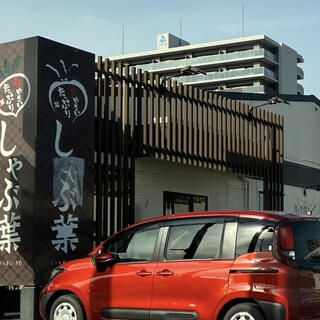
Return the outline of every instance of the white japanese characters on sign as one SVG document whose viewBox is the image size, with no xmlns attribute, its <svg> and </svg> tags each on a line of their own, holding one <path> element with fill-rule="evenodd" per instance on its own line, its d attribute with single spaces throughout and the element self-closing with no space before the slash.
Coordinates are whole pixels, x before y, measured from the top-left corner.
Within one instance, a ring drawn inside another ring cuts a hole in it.
<svg viewBox="0 0 320 320">
<path fill-rule="evenodd" d="M 69 244 L 73 252 L 76 248 L 76 245 L 79 241 L 74 232 L 74 230 L 78 228 L 78 217 L 73 217 L 72 214 L 68 214 L 66 221 L 64 216 L 60 214 L 60 219 L 53 220 L 55 225 L 51 228 L 53 231 L 57 231 L 57 235 L 55 240 L 52 240 L 52 243 L 57 251 L 61 250 L 65 252 L 66 253 L 68 253 L 68 250 Z"/>
<path fill-rule="evenodd" d="M 0 136 L 0 153 L 2 157 L 8 158 L 8 166 L 6 170 L 9 175 L 5 177 L 3 182 L 4 188 L 4 193 L 0 197 L 0 251 L 5 251 L 9 254 L 13 251 L 17 251 L 21 242 L 21 238 L 19 232 L 21 225 L 21 215 L 16 213 L 20 203 L 19 196 L 20 186 L 17 172 L 23 169 L 23 163 L 16 156 L 12 157 L 16 149 L 16 145 L 12 145 L 6 141 L 7 133 L 7 125 L 6 121 L 2 119 L 0 123 L 1 127 Z M 4 63 L 4 69 L 7 74 L 7 77 L 0 69 L 0 113 L 4 118 L 11 117 L 17 118 L 22 109 L 26 106 L 30 96 L 30 83 L 28 77 L 22 73 L 15 73 L 21 61 L 21 57 L 17 57 L 12 65 L 6 59 Z M 11 266 L 12 261 L 7 260 Z"/>
<path fill-rule="evenodd" d="M 10 219 L 8 214 L 5 214 L 3 219 L 0 220 L 0 250 L 3 251 L 7 251 L 10 255 L 12 246 L 15 251 L 18 249 L 19 245 L 18 245 L 21 241 L 21 239 L 17 230 L 20 226 L 20 222 L 21 218 L 20 215 L 17 215 L 13 212 L 12 211 Z"/>
<path fill-rule="evenodd" d="M 52 204 L 64 215 L 60 214 L 60 219 L 54 219 L 51 229 L 56 232 L 56 238 L 52 240 L 52 244 L 57 251 L 62 251 L 67 254 L 69 249 L 75 250 L 79 241 L 75 231 L 78 229 L 78 217 L 74 217 L 70 212 L 74 212 L 77 207 L 82 207 L 83 191 L 84 163 L 84 159 L 72 157 L 73 149 L 66 151 L 62 151 L 60 147 L 60 142 L 63 125 L 61 121 L 56 119 L 55 151 L 59 158 L 54 158 L 53 199 Z M 49 88 L 48 97 L 51 107 L 60 119 L 64 119 L 69 120 L 71 124 L 86 111 L 88 104 L 87 92 L 81 83 L 71 78 L 78 69 L 78 64 L 72 64 L 67 71 L 64 61 L 60 60 L 62 68 L 64 74 L 60 74 L 59 70 L 48 64 L 45 65 L 57 76 L 57 81 L 53 82 Z"/>
<path fill-rule="evenodd" d="M 21 73 L 15 73 L 5 78 L 0 84 L 0 114 L 4 116 L 13 116 L 16 118 L 22 109 L 24 108 L 28 101 L 30 96 L 30 83 L 28 78 L 25 74 Z"/>
</svg>

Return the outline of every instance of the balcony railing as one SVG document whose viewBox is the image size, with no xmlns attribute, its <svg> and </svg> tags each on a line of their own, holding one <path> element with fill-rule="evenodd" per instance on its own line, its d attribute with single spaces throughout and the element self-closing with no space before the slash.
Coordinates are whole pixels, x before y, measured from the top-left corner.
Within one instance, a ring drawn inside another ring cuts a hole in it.
<svg viewBox="0 0 320 320">
<path fill-rule="evenodd" d="M 261 58 L 266 58 L 275 63 L 277 63 L 277 56 L 269 51 L 265 49 L 256 49 L 254 50 L 250 50 L 238 52 L 229 53 L 212 55 L 208 56 L 203 56 L 194 58 L 190 58 L 168 61 L 146 64 L 142 65 L 138 65 L 137 68 L 141 68 L 143 72 L 144 71 L 155 72 L 167 70 L 178 70 L 188 65 L 197 66 L 197 67 L 213 65 L 218 64 L 223 64 L 234 61 L 249 60 Z"/>
<path fill-rule="evenodd" d="M 249 77 L 266 77 L 274 81 L 278 81 L 276 73 L 269 69 L 265 67 L 255 67 L 257 68 L 239 69 L 220 72 L 207 73 L 206 75 L 198 74 L 200 75 L 187 76 L 177 77 L 176 79 L 179 83 L 190 84 L 198 84 L 214 82 L 219 82 L 229 80 L 234 80 Z"/>
<path fill-rule="evenodd" d="M 304 92 L 304 88 L 301 84 L 297 83 L 297 94 L 302 94 L 303 96 Z"/>
<path fill-rule="evenodd" d="M 265 87 L 264 85 L 260 85 L 258 86 L 245 86 L 230 88 L 224 89 L 221 91 L 233 91 L 237 92 L 254 93 L 265 93 Z"/>
<path fill-rule="evenodd" d="M 304 73 L 303 69 L 298 66 L 297 67 L 297 79 L 300 80 L 304 79 Z"/>
</svg>

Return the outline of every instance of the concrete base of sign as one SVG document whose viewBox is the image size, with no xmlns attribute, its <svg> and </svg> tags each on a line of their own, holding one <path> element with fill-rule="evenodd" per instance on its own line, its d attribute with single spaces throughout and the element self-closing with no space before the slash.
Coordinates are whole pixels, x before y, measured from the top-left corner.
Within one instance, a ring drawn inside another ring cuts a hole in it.
<svg viewBox="0 0 320 320">
<path fill-rule="evenodd" d="M 20 296 L 20 319 L 23 320 L 33 319 L 34 317 L 35 292 L 35 288 L 33 287 L 25 287 L 21 289 Z"/>
<path fill-rule="evenodd" d="M 31 319 L 36 320 L 40 319 L 40 316 L 38 310 L 38 302 L 39 304 L 38 298 L 40 290 L 39 288 L 35 287 L 23 287 L 20 292 L 20 320 L 29 320 Z"/>
</svg>

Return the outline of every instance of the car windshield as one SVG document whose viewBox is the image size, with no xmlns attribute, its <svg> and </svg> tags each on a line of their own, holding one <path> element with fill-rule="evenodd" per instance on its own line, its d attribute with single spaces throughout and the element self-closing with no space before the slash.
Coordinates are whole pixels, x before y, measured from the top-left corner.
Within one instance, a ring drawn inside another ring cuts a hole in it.
<svg viewBox="0 0 320 320">
<path fill-rule="evenodd" d="M 299 265 L 307 267 L 311 267 L 315 265 L 320 265 L 320 221 L 296 221 L 291 223 L 292 228 L 294 237 L 295 253 L 295 258 Z"/>
</svg>

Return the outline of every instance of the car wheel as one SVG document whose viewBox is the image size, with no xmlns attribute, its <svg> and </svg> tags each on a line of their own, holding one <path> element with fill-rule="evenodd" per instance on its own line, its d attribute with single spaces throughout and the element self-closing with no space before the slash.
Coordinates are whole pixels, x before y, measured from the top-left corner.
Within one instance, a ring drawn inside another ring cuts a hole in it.
<svg viewBox="0 0 320 320">
<path fill-rule="evenodd" d="M 79 300 L 75 295 L 69 294 L 61 296 L 54 301 L 51 307 L 49 316 L 49 320 L 84 320 L 84 316 L 80 301 Z"/>
<path fill-rule="evenodd" d="M 224 320 L 265 320 L 265 319 L 258 306 L 253 303 L 241 303 L 236 305 L 229 309 L 223 319 Z"/>
</svg>

